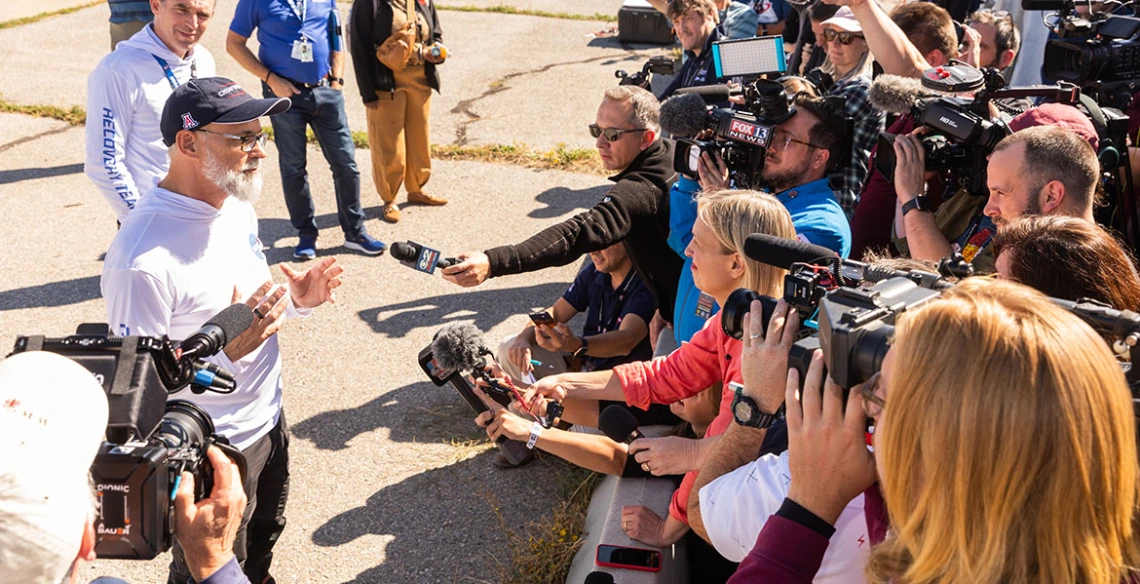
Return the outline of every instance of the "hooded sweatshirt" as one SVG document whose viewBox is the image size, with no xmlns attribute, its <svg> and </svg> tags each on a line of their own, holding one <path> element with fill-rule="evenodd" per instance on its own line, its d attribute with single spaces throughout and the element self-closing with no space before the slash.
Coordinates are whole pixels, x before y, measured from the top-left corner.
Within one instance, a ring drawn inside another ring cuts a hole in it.
<svg viewBox="0 0 1140 584">
<path fill-rule="evenodd" d="M 157 187 L 146 194 L 122 224 L 107 253 L 100 287 L 106 302 L 108 322 L 118 336 L 168 336 L 177 342 L 188 338 L 215 315 L 230 305 L 235 287 L 241 298 L 246 298 L 271 277 L 258 234 L 257 218 L 252 206 L 230 196 L 219 210 L 201 201 Z M 234 374 L 237 389 L 231 394 L 207 392 L 196 396 L 186 389 L 171 395 L 171 399 L 187 399 L 204 408 L 213 420 L 217 432 L 243 451 L 277 424 L 280 415 L 282 395 L 281 368 L 278 337 L 273 334 L 254 351 L 235 362 L 229 360 L 223 351 L 207 360 Z M 290 303 L 286 316 L 299 314 Z"/>
<path fill-rule="evenodd" d="M 102 59 L 88 79 L 85 172 L 114 210 L 121 224 L 141 195 L 151 190 L 166 173 L 169 167 L 167 147 L 163 144 L 159 121 L 165 104 L 175 87 L 194 77 L 211 77 L 216 75 L 214 58 L 203 46 L 195 46 L 185 60 L 172 52 L 155 33 L 153 24 L 149 24 Z"/>
</svg>

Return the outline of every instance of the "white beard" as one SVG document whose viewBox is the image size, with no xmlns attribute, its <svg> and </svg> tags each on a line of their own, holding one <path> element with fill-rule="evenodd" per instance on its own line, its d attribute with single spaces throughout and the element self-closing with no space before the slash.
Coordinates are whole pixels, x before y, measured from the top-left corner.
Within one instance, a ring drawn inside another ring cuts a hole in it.
<svg viewBox="0 0 1140 584">
<path fill-rule="evenodd" d="M 242 171 L 226 169 L 218 158 L 207 149 L 203 164 L 203 172 L 206 178 L 218 188 L 241 201 L 252 204 L 259 198 L 263 185 L 263 180 L 260 173 L 256 173 L 249 177 L 242 172 L 245 170 L 258 169 L 259 161 L 255 159 L 246 164 Z"/>
</svg>

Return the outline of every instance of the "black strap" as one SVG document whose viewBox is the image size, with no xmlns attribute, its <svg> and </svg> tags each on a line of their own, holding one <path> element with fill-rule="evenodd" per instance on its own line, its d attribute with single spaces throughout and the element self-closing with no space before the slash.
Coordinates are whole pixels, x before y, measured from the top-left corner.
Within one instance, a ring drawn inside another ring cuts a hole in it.
<svg viewBox="0 0 1140 584">
<path fill-rule="evenodd" d="M 25 348 L 26 351 L 42 351 L 44 346 L 45 336 L 41 335 L 28 336 Z"/>
<path fill-rule="evenodd" d="M 130 336 L 123 339 L 119 354 L 114 377 L 108 395 L 125 395 L 131 393 L 133 375 L 136 363 L 139 337 Z"/>
</svg>

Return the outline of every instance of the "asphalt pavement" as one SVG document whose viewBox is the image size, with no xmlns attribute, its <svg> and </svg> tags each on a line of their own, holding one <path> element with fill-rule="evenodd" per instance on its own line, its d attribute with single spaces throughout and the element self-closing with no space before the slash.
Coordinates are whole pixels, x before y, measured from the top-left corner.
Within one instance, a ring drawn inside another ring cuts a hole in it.
<svg viewBox="0 0 1140 584">
<path fill-rule="evenodd" d="M 336 256 L 347 271 L 335 304 L 321 307 L 312 318 L 289 322 L 280 332 L 284 364 L 286 416 L 292 430 L 289 523 L 277 547 L 273 570 L 278 582 L 495 582 L 499 563 L 510 563 L 505 534 L 489 499 L 494 498 L 507 525 L 515 529 L 550 513 L 561 464 L 547 459 L 522 469 L 503 471 L 490 466 L 494 451 L 471 421 L 474 415 L 453 391 L 429 384 L 414 359 L 438 328 L 449 321 L 468 321 L 486 332 L 489 345 L 522 328 L 529 310 L 550 305 L 573 279 L 578 263 L 532 274 L 494 279 L 475 289 L 463 289 L 405 267 L 388 257 L 366 257 L 346 251 L 337 223 L 331 176 L 318 148 L 309 151 L 309 167 L 320 227 L 319 254 Z M 436 144 L 526 144 L 536 148 L 593 147 L 586 129 L 617 68 L 632 70 L 664 49 L 591 36 L 612 23 L 440 10 L 446 42 L 456 55 L 442 69 L 444 92 L 433 101 L 432 138 Z M 105 307 L 99 291 L 101 257 L 115 235 L 114 215 L 83 174 L 83 129 L 48 119 L 0 113 L 0 215 L 5 248 L 0 266 L 0 346 L 9 346 L 19 334 L 67 335 L 80 323 L 105 321 Z M 369 231 L 387 242 L 412 239 L 452 255 L 518 241 L 601 200 L 608 183 L 604 177 L 468 161 L 436 161 L 429 190 L 452 201 L 443 208 L 405 207 L 403 220 L 395 226 L 379 221 L 380 200 L 373 189 L 368 151 L 356 152 Z M 66 106 L 85 104 L 86 76 L 106 51 L 108 8 L 102 5 L 0 32 L 0 98 L 12 103 Z M 282 199 L 275 150 L 270 142 L 263 195 L 257 203 L 261 235 L 271 265 L 289 260 L 296 239 Z M 150 562 L 99 561 L 82 567 L 80 581 L 111 574 L 135 583 L 164 581 L 167 555 Z M 258 82 L 225 55 L 223 38 L 236 1 L 218 0 L 217 14 L 203 41 L 218 61 L 219 72 L 252 89 Z M 575 3 L 535 0 L 511 2 L 516 8 L 588 14 L 616 13 L 621 2 L 596 0 Z M 363 108 L 350 75 L 346 94 L 351 128 L 365 131 Z M 493 6 L 500 2 L 471 0 L 462 4 Z"/>
</svg>

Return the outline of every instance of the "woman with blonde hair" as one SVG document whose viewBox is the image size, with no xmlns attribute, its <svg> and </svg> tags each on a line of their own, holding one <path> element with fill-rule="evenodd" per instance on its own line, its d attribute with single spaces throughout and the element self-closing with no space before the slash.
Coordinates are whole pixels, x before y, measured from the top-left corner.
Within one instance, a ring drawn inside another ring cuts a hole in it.
<svg viewBox="0 0 1140 584">
<path fill-rule="evenodd" d="M 943 298 L 899 317 L 894 343 L 877 374 L 851 394 L 844 414 L 841 389 L 829 381 L 821 394 L 823 359 L 815 356 L 800 398 L 797 375 L 790 371 L 786 390 L 791 482 L 785 506 L 807 511 L 809 516 L 778 512 L 768 523 L 732 582 L 809 582 L 812 574 L 791 571 L 786 567 L 827 548 L 825 523 L 832 523 L 851 498 L 878 480 L 889 521 L 884 540 L 873 547 L 866 571 L 869 582 L 993 584 L 1006 582 L 1112 584 L 1134 581 L 1140 561 L 1135 531 L 1140 473 L 1138 469 L 1134 411 L 1124 376 L 1104 341 L 1088 325 L 1028 287 L 1004 281 L 971 278 L 943 294 Z M 872 540 L 883 539 L 882 523 L 867 505 Z M 873 456 L 864 445 L 865 419 L 873 417 Z M 877 489 L 869 488 L 864 495 L 878 499 Z"/>
<path fill-rule="evenodd" d="M 719 318 L 712 317 L 693 339 L 665 358 L 622 365 L 611 371 L 561 374 L 543 378 L 525 392 L 534 412 L 543 412 L 547 397 L 563 400 L 566 410 L 563 418 L 574 423 L 574 411 L 598 400 L 623 400 L 630 406 L 644 408 L 651 403 L 668 404 L 694 395 L 719 382 L 724 388 L 717 416 L 708 427 L 704 440 L 640 439 L 630 445 L 629 452 L 645 471 L 655 475 L 686 474 L 671 503 L 669 517 L 663 520 L 647 508 L 623 518 L 623 525 L 636 539 L 657 546 L 671 545 L 687 531 L 688 498 L 711 437 L 722 435 L 732 419 L 730 382 L 741 380 L 740 359 L 741 343 L 723 332 Z M 765 233 L 791 239 L 796 235 L 789 213 L 773 196 L 753 191 L 725 190 L 700 195 L 692 239 L 685 253 L 693 259 L 691 270 L 697 287 L 722 306 L 733 291 L 742 286 L 770 296 L 781 295 L 784 270 L 749 259 L 744 252 L 744 242 L 752 233 Z"/>
</svg>

